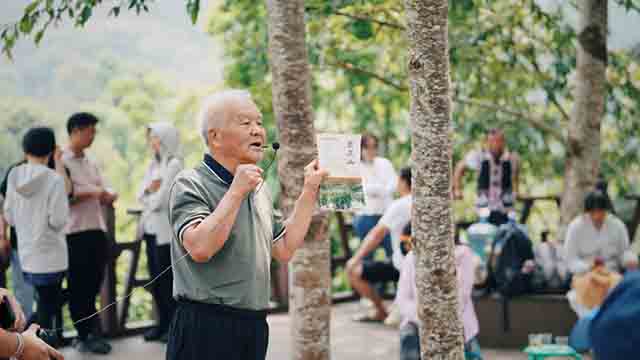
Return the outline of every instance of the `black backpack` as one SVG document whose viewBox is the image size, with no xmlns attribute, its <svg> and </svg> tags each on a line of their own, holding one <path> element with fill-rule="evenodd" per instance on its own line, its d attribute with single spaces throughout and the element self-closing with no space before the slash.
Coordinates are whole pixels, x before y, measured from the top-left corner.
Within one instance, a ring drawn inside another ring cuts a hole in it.
<svg viewBox="0 0 640 360">
<path fill-rule="evenodd" d="M 531 282 L 532 274 L 523 274 L 521 270 L 525 261 L 534 259 L 533 247 L 531 242 L 525 232 L 514 223 L 507 223 L 500 227 L 493 241 L 489 258 L 488 265 L 489 286 L 491 290 L 496 291 L 502 296 L 507 298 L 531 292 Z M 499 247 L 502 250 L 498 253 Z"/>
</svg>

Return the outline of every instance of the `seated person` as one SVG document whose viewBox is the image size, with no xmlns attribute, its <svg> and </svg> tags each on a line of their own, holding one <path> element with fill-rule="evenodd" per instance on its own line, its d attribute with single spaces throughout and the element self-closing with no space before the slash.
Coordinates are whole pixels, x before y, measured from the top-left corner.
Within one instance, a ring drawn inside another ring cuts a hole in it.
<svg viewBox="0 0 640 360">
<path fill-rule="evenodd" d="M 637 269 L 638 265 L 638 260 L 629 247 L 629 239 L 626 227 L 621 220 L 609 212 L 609 200 L 605 194 L 598 190 L 588 194 L 585 200 L 585 214 L 579 216 L 568 225 L 565 246 L 569 271 L 574 274 L 573 289 L 567 294 L 571 306 L 579 317 L 583 316 L 593 307 L 599 305 L 608 291 L 612 288 L 611 281 L 601 281 L 600 279 L 615 278 L 617 273 L 627 270 Z M 602 292 L 600 288 L 605 288 L 605 294 L 597 297 L 598 301 L 582 301 L 578 298 L 586 299 L 591 297 L 590 292 Z M 575 290 L 577 284 L 580 289 L 580 296 Z"/>
<path fill-rule="evenodd" d="M 638 259 L 630 249 L 629 237 L 625 224 L 618 218 L 609 212 L 609 201 L 605 194 L 600 191 L 593 191 L 586 196 L 584 207 L 585 213 L 579 216 L 569 224 L 565 242 L 565 247 L 569 271 L 575 275 L 589 271 L 597 258 L 601 258 L 608 270 L 618 272 L 638 268 Z"/>
<path fill-rule="evenodd" d="M 402 318 L 400 329 L 401 360 L 420 360 L 420 346 L 418 326 L 419 322 L 417 314 L 417 292 L 415 278 L 416 277 L 414 252 L 410 251 L 406 256 L 403 263 L 398 284 L 398 289 L 395 301 L 400 310 Z M 465 359 L 482 359 L 480 348 L 477 338 L 479 331 L 479 324 L 472 300 L 472 294 L 474 279 L 474 255 L 471 248 L 456 241 L 455 253 L 457 281 L 459 301 L 459 317 L 462 321 L 464 329 Z M 410 250 L 412 246 L 409 234 L 403 241 Z M 405 233 L 410 233 L 410 227 L 406 227 Z"/>
<path fill-rule="evenodd" d="M 372 316 L 366 315 L 355 319 L 361 321 L 384 321 L 388 314 L 381 297 L 373 288 L 372 284 L 381 283 L 389 281 L 399 281 L 399 271 L 403 258 L 400 247 L 400 238 L 404 227 L 410 222 L 412 201 L 411 194 L 411 169 L 407 167 L 401 170 L 398 180 L 397 189 L 401 197 L 393 201 L 377 224 L 367 235 L 361 246 L 347 263 L 346 270 L 352 287 L 359 295 L 372 301 L 377 311 Z M 391 233 L 392 245 L 392 262 L 384 261 L 362 261 L 366 256 L 377 248 L 387 234 Z"/>
</svg>

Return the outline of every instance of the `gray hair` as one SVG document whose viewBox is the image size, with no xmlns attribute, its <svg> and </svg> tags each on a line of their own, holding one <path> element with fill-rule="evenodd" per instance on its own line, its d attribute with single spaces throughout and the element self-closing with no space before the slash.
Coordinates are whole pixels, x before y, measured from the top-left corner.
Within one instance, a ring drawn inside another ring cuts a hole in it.
<svg viewBox="0 0 640 360">
<path fill-rule="evenodd" d="M 217 92 L 206 97 L 202 100 L 200 109 L 197 116 L 200 127 L 201 136 L 204 142 L 208 147 L 208 131 L 212 128 L 219 128 L 224 126 L 224 109 L 227 104 L 232 101 L 245 100 L 251 100 L 251 95 L 248 90 L 234 89 Z"/>
</svg>

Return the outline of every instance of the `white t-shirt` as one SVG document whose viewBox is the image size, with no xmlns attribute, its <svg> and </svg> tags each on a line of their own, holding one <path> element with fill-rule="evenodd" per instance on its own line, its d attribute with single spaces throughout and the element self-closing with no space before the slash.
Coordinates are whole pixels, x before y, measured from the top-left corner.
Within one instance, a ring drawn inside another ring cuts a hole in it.
<svg viewBox="0 0 640 360">
<path fill-rule="evenodd" d="M 577 217 L 569 224 L 565 241 L 565 248 L 569 269 L 573 273 L 583 273 L 589 270 L 595 257 L 602 257 L 608 269 L 612 271 L 621 271 L 624 265 L 636 257 L 630 249 L 628 232 L 623 222 L 613 214 L 607 214 L 604 222 L 601 228 L 597 230 L 590 217 L 586 214 L 582 214 Z"/>
<path fill-rule="evenodd" d="M 364 183 L 364 188 L 366 199 L 366 207 L 359 212 L 359 215 L 382 215 L 393 199 L 393 194 L 397 184 L 397 176 L 394 168 L 392 164 L 388 159 L 380 157 L 376 157 L 372 163 L 361 162 L 360 170 Z"/>
<path fill-rule="evenodd" d="M 393 264 L 396 269 L 400 270 L 402 265 L 403 257 L 401 250 L 401 237 L 403 229 L 411 220 L 411 216 L 412 198 L 410 194 L 393 201 L 378 223 L 388 228 L 391 235 L 393 253 L 392 254 L 392 258 Z"/>
</svg>

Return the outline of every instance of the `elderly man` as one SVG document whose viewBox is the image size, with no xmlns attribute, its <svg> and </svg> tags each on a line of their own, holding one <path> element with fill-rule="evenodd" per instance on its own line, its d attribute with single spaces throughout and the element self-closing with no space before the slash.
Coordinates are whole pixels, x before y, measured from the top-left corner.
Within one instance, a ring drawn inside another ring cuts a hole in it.
<svg viewBox="0 0 640 360">
<path fill-rule="evenodd" d="M 202 135 L 208 150 L 202 162 L 193 169 L 183 171 L 175 179 L 169 199 L 169 215 L 174 234 L 171 246 L 174 277 L 174 296 L 179 302 L 171 327 L 166 359 L 265 359 L 268 342 L 268 328 L 266 316 L 270 292 L 270 265 L 272 257 L 282 262 L 288 261 L 302 244 L 309 227 L 317 198 L 318 187 L 327 173 L 318 169 L 317 160 L 305 167 L 304 186 L 289 220 L 283 223 L 272 207 L 272 199 L 263 185 L 263 171 L 256 164 L 263 158 L 266 136 L 261 114 L 248 92 L 239 90 L 230 90 L 214 94 L 205 100 L 200 113 Z"/>
</svg>

